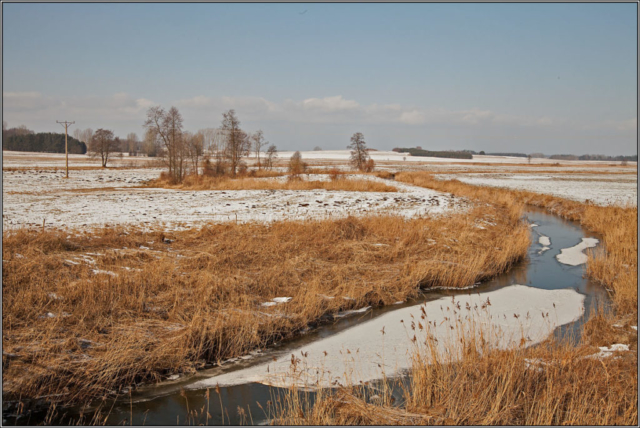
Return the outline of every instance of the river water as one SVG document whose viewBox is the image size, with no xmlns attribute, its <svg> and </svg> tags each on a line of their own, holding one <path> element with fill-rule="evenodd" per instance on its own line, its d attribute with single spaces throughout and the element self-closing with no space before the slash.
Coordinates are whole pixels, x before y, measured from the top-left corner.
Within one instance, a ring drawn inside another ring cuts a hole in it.
<svg viewBox="0 0 640 428">
<path fill-rule="evenodd" d="M 282 389 L 253 382 L 248 382 L 219 387 L 219 395 L 212 384 L 206 382 L 223 375 L 242 374 L 274 358 L 289 355 L 292 351 L 345 332 L 391 312 L 413 307 L 445 297 L 468 295 L 470 290 L 437 290 L 425 292 L 421 298 L 410 302 L 378 308 L 321 327 L 301 337 L 267 350 L 254 358 L 203 371 L 179 379 L 141 388 L 127 396 L 111 402 L 102 403 L 101 412 L 106 419 L 106 424 L 163 425 L 208 423 L 212 425 L 249 423 L 263 424 L 268 422 L 267 401 L 273 401 L 283 393 Z M 609 303 L 609 297 L 603 287 L 586 278 L 584 265 L 572 266 L 559 263 L 555 256 L 559 254 L 561 249 L 572 247 L 581 242 L 583 237 L 598 237 L 584 232 L 576 223 L 570 222 L 536 209 L 530 209 L 526 214 L 529 221 L 537 226 L 531 228 L 532 240 L 527 259 L 516 265 L 506 273 L 473 288 L 473 293 L 486 293 L 516 284 L 547 290 L 572 289 L 584 296 L 584 313 L 575 321 L 556 328 L 553 334 L 578 340 L 582 324 L 588 319 L 590 312 L 602 304 L 606 307 Z M 8 424 L 37 424 L 45 421 L 46 410 L 27 410 L 18 418 L 10 407 L 5 405 L 3 409 L 3 423 Z M 57 410 L 56 414 L 49 422 L 55 424 L 66 424 L 80 420 L 88 424 L 95 409 L 68 408 Z M 543 244 L 539 243 L 539 236 L 549 237 L 551 242 L 550 249 L 541 252 Z M 401 388 L 395 388 L 394 393 L 401 402 Z M 206 388 L 199 385 L 207 385 L 210 389 L 210 401 L 206 397 Z M 308 397 L 312 402 L 314 394 L 310 393 Z M 244 414 L 238 412 L 238 408 L 243 409 Z M 207 406 L 210 417 L 206 417 Z M 189 410 L 193 415 L 188 418 Z M 198 416 L 193 416 L 195 410 Z"/>
</svg>

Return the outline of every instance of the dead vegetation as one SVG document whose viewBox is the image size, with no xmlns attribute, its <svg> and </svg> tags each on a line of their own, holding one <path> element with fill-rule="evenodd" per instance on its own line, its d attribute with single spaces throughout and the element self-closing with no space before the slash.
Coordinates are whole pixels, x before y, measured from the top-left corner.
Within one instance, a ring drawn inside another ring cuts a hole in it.
<svg viewBox="0 0 640 428">
<path fill-rule="evenodd" d="M 282 222 L 270 224 L 214 224 L 166 236 L 161 232 L 146 233 L 134 229 L 106 228 L 89 231 L 19 231 L 3 233 L 3 344 L 4 394 L 15 399 L 42 397 L 67 402 L 85 401 L 117 392 L 133 384 L 157 381 L 175 372 L 189 372 L 296 335 L 302 329 L 315 326 L 338 311 L 393 303 L 416 295 L 420 286 L 465 286 L 507 270 L 511 264 L 525 256 L 530 236 L 518 207 L 496 209 L 484 206 L 451 217 L 405 219 L 397 217 L 348 218 L 335 221 Z M 266 307 L 261 303 L 284 296 L 293 298 L 287 303 Z"/>
<path fill-rule="evenodd" d="M 438 353 L 433 337 L 415 347 L 410 382 L 400 387 L 403 391 L 403 403 L 396 403 L 389 384 L 345 387 L 333 392 L 325 390 L 320 392 L 312 407 L 304 394 L 291 392 L 275 404 L 273 410 L 275 424 L 330 425 L 599 425 L 637 425 L 637 359 L 613 357 L 604 359 L 592 358 L 593 350 L 586 341 L 577 347 L 566 341 L 550 340 L 538 346 L 497 351 L 487 345 L 463 336 L 458 343 L 447 343 L 448 353 Z"/>
<path fill-rule="evenodd" d="M 175 185 L 168 177 L 164 176 L 147 184 L 148 187 L 157 187 L 184 190 L 313 190 L 322 189 L 332 191 L 398 192 L 397 188 L 387 184 L 369 180 L 345 179 L 344 174 L 338 171 L 322 171 L 326 174 L 330 174 L 332 180 L 328 181 L 313 180 L 309 181 L 302 179 L 299 175 L 294 178 L 289 177 L 284 180 L 264 179 L 284 175 L 273 171 L 258 170 L 249 175 L 237 178 L 233 178 L 224 176 L 216 177 L 190 175 L 184 178 L 183 182 Z"/>
</svg>

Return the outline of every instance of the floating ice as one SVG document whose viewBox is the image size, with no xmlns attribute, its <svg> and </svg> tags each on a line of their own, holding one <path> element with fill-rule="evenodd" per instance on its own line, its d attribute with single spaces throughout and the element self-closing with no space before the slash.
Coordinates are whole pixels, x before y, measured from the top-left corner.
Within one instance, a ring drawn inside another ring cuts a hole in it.
<svg viewBox="0 0 640 428">
<path fill-rule="evenodd" d="M 594 238 L 582 238 L 582 242 L 573 247 L 562 249 L 560 254 L 556 255 L 557 260 L 561 263 L 568 265 L 575 266 L 586 263 L 588 259 L 587 255 L 583 253 L 583 250 L 594 247 L 599 243 L 599 240 Z"/>
</svg>

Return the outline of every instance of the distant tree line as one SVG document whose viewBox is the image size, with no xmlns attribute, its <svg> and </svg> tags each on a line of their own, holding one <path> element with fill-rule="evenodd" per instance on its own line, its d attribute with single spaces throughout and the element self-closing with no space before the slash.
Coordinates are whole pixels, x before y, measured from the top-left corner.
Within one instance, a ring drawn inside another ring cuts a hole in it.
<svg viewBox="0 0 640 428">
<path fill-rule="evenodd" d="M 394 148 L 393 151 L 401 153 L 408 153 L 414 156 L 423 156 L 453 158 L 470 159 L 475 155 L 505 156 L 510 157 L 519 157 L 532 159 L 533 158 L 546 158 L 556 160 L 572 160 L 595 161 L 637 161 L 638 155 L 621 155 L 613 156 L 585 154 L 586 155 L 563 154 L 557 154 L 548 156 L 538 152 L 528 154 L 516 152 L 490 152 L 469 150 L 453 151 L 431 151 L 423 150 L 419 147 L 415 148 Z"/>
<path fill-rule="evenodd" d="M 627 156 L 623 155 L 614 156 L 600 155 L 592 155 L 588 154 L 579 156 L 570 154 L 558 154 L 549 156 L 549 159 L 560 160 L 574 160 L 597 161 L 637 161 L 638 157 L 637 155 L 631 155 Z"/>
<path fill-rule="evenodd" d="M 53 133 L 30 133 L 26 134 L 12 135 L 8 137 L 3 136 L 3 143 L 2 148 L 3 150 L 35 152 L 58 153 L 65 153 L 65 134 Z M 85 143 L 81 142 L 70 136 L 68 138 L 68 152 L 74 154 L 84 154 L 88 151 Z"/>
<path fill-rule="evenodd" d="M 472 154 L 467 151 L 435 151 L 425 150 L 417 148 L 394 148 L 393 151 L 400 153 L 408 153 L 412 156 L 432 157 L 443 158 L 468 159 L 472 159 L 473 158 Z"/>
</svg>

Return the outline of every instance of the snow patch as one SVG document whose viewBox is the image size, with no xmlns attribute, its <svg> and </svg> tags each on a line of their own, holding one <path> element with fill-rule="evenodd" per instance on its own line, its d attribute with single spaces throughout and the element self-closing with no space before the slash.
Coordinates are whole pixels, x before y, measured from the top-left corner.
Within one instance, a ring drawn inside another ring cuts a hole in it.
<svg viewBox="0 0 640 428">
<path fill-rule="evenodd" d="M 588 356 L 588 358 L 599 358 L 597 359 L 607 358 L 611 357 L 615 352 L 620 352 L 629 351 L 629 346 L 625 344 L 614 344 L 609 347 L 599 347 L 600 351 L 599 353 Z"/>
<path fill-rule="evenodd" d="M 270 300 L 272 301 L 262 303 L 261 306 L 266 307 L 275 306 L 275 305 L 289 302 L 292 298 L 293 297 L 277 297 Z"/>
<path fill-rule="evenodd" d="M 550 238 L 548 236 L 542 235 L 539 238 L 539 243 L 544 246 L 548 248 L 551 244 Z"/>
<path fill-rule="evenodd" d="M 113 272 L 99 269 L 94 269 L 90 270 L 95 274 L 97 275 L 100 274 L 106 274 L 112 276 L 118 276 L 118 274 Z"/>
<path fill-rule="evenodd" d="M 353 310 L 349 310 L 340 312 L 334 315 L 333 314 L 334 318 L 341 318 L 352 315 L 362 313 L 364 313 L 371 309 L 371 306 L 367 306 L 359 309 Z"/>
<path fill-rule="evenodd" d="M 594 247 L 599 243 L 599 240 L 594 238 L 582 238 L 582 242 L 573 247 L 562 249 L 560 254 L 556 255 L 557 260 L 561 263 L 568 265 L 575 266 L 586 263 L 588 259 L 587 255 L 583 253 L 583 250 Z"/>
</svg>

